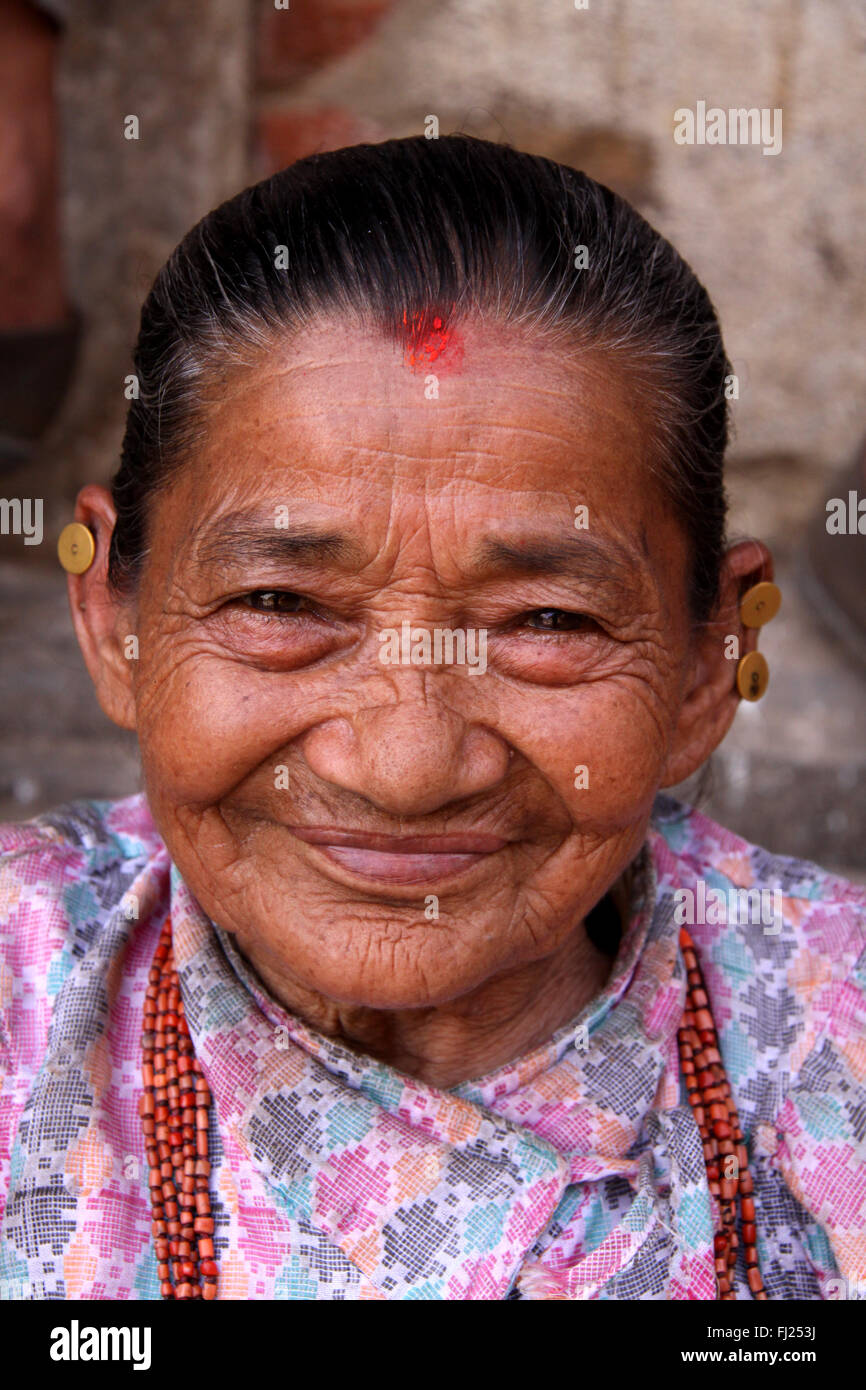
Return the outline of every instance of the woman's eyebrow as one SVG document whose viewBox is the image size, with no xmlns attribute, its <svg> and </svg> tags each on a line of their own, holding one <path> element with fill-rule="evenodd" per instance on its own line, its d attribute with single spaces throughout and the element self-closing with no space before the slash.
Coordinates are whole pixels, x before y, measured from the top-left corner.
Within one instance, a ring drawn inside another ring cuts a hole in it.
<svg viewBox="0 0 866 1390">
<path fill-rule="evenodd" d="M 221 518 L 205 531 L 195 544 L 193 564 L 198 570 L 228 565 L 253 565 L 258 562 L 307 563 L 337 562 L 346 565 L 360 565 L 363 561 L 363 551 L 357 543 L 342 533 L 331 530 L 321 530 L 308 524 L 276 525 L 271 512 L 269 521 L 251 522 L 247 513 L 234 513 Z"/>
<path fill-rule="evenodd" d="M 632 591 L 641 586 L 646 576 L 646 568 L 639 555 L 613 541 L 603 541 L 587 536 L 577 536 L 564 540 L 534 538 L 523 541 L 486 538 L 476 551 L 476 562 L 479 572 L 551 575 L 565 575 L 585 580 L 593 585 Z"/>
<path fill-rule="evenodd" d="M 257 513 L 242 511 L 223 516 L 202 532 L 193 544 L 193 566 L 200 570 L 271 562 L 316 565 L 331 563 L 350 569 L 363 568 L 366 553 L 357 541 L 340 531 L 321 529 L 308 523 L 283 526 L 274 524 L 273 512 Z M 476 548 L 473 559 L 474 577 L 480 579 L 507 574 L 564 575 L 584 580 L 596 587 L 633 593 L 645 577 L 645 567 L 639 556 L 616 542 L 581 535 L 564 540 L 536 538 L 505 540 L 498 536 L 484 538 Z"/>
</svg>

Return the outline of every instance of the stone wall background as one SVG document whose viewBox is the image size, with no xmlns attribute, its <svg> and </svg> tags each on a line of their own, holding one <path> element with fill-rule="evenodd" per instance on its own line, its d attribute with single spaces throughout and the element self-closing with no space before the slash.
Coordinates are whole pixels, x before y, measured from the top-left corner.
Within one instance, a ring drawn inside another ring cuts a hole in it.
<svg viewBox="0 0 866 1390">
<path fill-rule="evenodd" d="M 803 530 L 833 491 L 835 469 L 849 458 L 863 432 L 866 320 L 864 149 L 866 16 L 858 0 L 590 0 L 585 11 L 561 0 L 291 0 L 287 10 L 261 0 L 152 0 L 144 8 L 109 0 L 77 0 L 65 41 L 60 86 L 65 145 L 65 244 L 71 293 L 87 321 L 84 353 L 66 405 L 26 478 L 4 478 L 4 494 L 46 498 L 46 542 L 30 550 L 12 537 L 0 538 L 0 817 L 27 816 L 70 796 L 123 794 L 137 786 L 134 740 L 111 728 L 98 709 L 73 638 L 52 543 L 82 482 L 108 479 L 116 463 L 125 412 L 123 390 L 142 297 L 160 264 L 193 221 L 244 184 L 312 151 L 423 131 L 426 116 L 436 114 L 442 132 L 465 130 L 576 164 L 629 197 L 687 257 L 716 300 L 740 387 L 731 460 L 732 532 L 761 534 L 776 550 L 786 606 L 762 640 L 773 678 L 766 700 L 743 708 L 718 757 L 707 809 L 737 830 L 774 848 L 866 874 L 866 681 L 801 596 L 798 574 Z M 755 146 L 679 146 L 673 141 L 674 111 L 700 101 L 724 107 L 783 108 L 783 152 L 767 157 Z M 123 118 L 139 116 L 140 140 L 123 139 Z"/>
<path fill-rule="evenodd" d="M 438 114 L 442 132 L 460 130 L 510 143 L 578 166 L 623 193 L 683 252 L 715 299 L 741 386 L 734 455 L 790 454 L 828 468 L 853 450 L 860 432 L 866 368 L 866 260 L 862 230 L 866 216 L 866 159 L 864 155 L 866 11 L 853 0 L 736 0 L 695 4 L 693 0 L 589 0 L 589 9 L 576 11 L 572 0 L 405 0 L 391 6 L 295 0 L 293 12 L 260 5 L 258 127 L 265 161 L 275 167 L 328 143 L 342 122 L 352 140 L 423 132 L 427 114 Z M 673 141 L 674 111 L 700 101 L 723 107 L 783 108 L 783 148 L 779 156 L 765 156 L 758 147 L 679 146 Z M 379 26 L 364 43 L 300 74 L 292 48 L 292 26 L 329 10 L 380 15 Z"/>
</svg>

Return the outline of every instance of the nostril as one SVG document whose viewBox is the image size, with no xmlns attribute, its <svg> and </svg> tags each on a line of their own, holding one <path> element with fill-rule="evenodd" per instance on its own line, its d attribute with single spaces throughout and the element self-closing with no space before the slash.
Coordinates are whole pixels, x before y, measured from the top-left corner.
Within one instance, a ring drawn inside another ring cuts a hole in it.
<svg viewBox="0 0 866 1390">
<path fill-rule="evenodd" d="M 502 780 L 510 763 L 509 747 L 494 729 L 468 724 L 452 711 L 414 703 L 381 707 L 321 723 L 298 740 L 312 774 L 324 781 L 360 796 L 383 811 L 403 816 L 429 814 L 452 802 L 490 790 Z"/>
</svg>

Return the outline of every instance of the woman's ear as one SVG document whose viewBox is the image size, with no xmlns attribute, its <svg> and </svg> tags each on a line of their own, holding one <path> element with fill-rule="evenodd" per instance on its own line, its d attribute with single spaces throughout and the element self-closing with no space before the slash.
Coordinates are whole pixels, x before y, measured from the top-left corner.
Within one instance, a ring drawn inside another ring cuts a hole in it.
<svg viewBox="0 0 866 1390">
<path fill-rule="evenodd" d="M 68 574 L 68 592 L 73 622 L 80 647 L 102 709 L 115 724 L 127 729 L 135 729 L 134 664 L 137 653 L 134 619 L 134 605 L 114 594 L 108 586 L 108 562 L 109 546 L 117 515 L 109 491 L 101 486 L 89 484 L 78 493 L 73 519 L 90 528 L 95 544 L 95 554 L 92 563 L 82 574 Z"/>
<path fill-rule="evenodd" d="M 741 599 L 747 590 L 759 582 L 773 579 L 773 562 L 771 553 L 761 541 L 749 540 L 732 545 L 725 556 L 720 577 L 719 600 L 715 614 L 695 632 L 692 643 L 693 657 L 690 674 L 661 785 L 667 787 L 680 783 L 695 773 L 721 742 L 730 727 L 741 699 L 736 682 L 738 665 L 742 658 L 757 648 L 759 628 L 744 625 L 740 612 Z"/>
</svg>

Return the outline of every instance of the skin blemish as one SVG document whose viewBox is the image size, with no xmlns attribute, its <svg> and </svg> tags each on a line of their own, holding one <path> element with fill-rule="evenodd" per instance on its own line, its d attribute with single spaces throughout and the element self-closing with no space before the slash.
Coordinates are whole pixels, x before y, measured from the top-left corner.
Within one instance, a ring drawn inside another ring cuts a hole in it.
<svg viewBox="0 0 866 1390">
<path fill-rule="evenodd" d="M 414 372 L 427 372 L 434 371 L 437 375 L 461 369 L 463 361 L 464 349 L 463 337 L 445 315 L 439 312 L 417 312 L 410 316 L 404 310 L 403 323 L 405 349 L 404 354 L 404 364 Z"/>
</svg>

